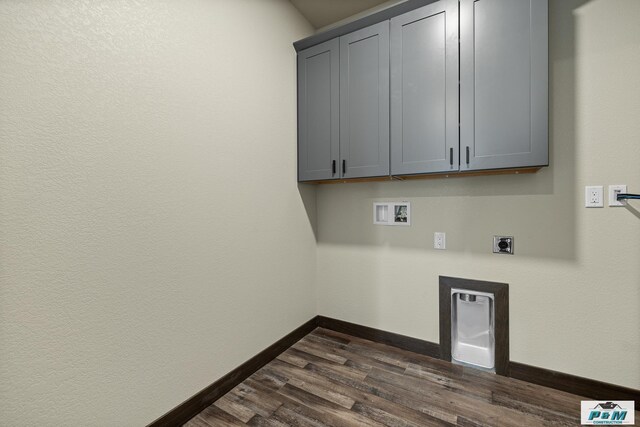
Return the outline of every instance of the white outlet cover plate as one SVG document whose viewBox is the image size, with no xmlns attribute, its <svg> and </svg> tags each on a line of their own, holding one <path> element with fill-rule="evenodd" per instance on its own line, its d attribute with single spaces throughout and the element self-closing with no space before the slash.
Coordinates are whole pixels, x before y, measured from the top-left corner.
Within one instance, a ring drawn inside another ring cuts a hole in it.
<svg viewBox="0 0 640 427">
<path fill-rule="evenodd" d="M 620 207 L 625 206 L 626 202 L 617 200 L 617 194 L 623 193 L 627 193 L 627 185 L 609 185 L 609 207 Z"/>
<path fill-rule="evenodd" d="M 603 195 L 604 191 L 603 186 L 585 186 L 585 208 L 600 208 L 604 207 Z"/>
<path fill-rule="evenodd" d="M 442 232 L 435 232 L 434 235 L 434 249 L 441 250 L 445 250 L 446 248 L 446 233 Z"/>
</svg>

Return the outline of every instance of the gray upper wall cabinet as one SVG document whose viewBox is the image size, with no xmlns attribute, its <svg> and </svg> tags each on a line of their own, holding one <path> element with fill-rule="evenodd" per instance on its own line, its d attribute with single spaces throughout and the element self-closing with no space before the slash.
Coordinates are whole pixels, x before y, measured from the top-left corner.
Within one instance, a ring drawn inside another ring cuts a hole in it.
<svg viewBox="0 0 640 427">
<path fill-rule="evenodd" d="M 340 139 L 341 177 L 346 178 L 372 177 L 389 175 L 389 22 L 385 21 L 341 37 L 340 42 Z"/>
<path fill-rule="evenodd" d="M 460 0 L 460 80 L 461 170 L 478 170 L 548 165 L 548 0 Z"/>
<path fill-rule="evenodd" d="M 391 63 L 391 175 L 399 175 L 459 171 L 458 84 L 458 0 L 443 0 L 391 19 L 390 53 Z"/>
<path fill-rule="evenodd" d="M 339 79 L 340 75 L 339 60 L 339 40 L 335 39 L 310 48 L 298 54 L 298 181 L 327 180 L 339 177 L 338 165 L 339 157 Z"/>
<path fill-rule="evenodd" d="M 298 123 L 299 181 L 306 181 L 445 173 L 500 169 L 531 168 L 548 165 L 548 0 L 408 0 L 381 12 L 295 43 L 296 47 L 305 47 L 298 52 Z M 327 41 L 327 35 L 335 36 Z"/>
</svg>

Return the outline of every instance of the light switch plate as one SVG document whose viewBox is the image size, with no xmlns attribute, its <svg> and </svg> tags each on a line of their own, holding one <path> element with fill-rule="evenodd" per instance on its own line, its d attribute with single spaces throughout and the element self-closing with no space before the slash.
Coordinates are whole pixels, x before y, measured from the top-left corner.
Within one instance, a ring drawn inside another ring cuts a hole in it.
<svg viewBox="0 0 640 427">
<path fill-rule="evenodd" d="M 435 232 L 434 235 L 434 249 L 441 250 L 445 250 L 446 248 L 446 233 L 442 232 Z"/>
<path fill-rule="evenodd" d="M 622 194 L 627 192 L 627 185 L 609 185 L 609 207 L 620 207 L 625 206 L 626 202 L 625 200 L 617 201 L 617 194 Z"/>
<path fill-rule="evenodd" d="M 603 196 L 603 186 L 586 186 L 585 189 L 585 208 L 600 208 L 604 207 Z"/>
</svg>

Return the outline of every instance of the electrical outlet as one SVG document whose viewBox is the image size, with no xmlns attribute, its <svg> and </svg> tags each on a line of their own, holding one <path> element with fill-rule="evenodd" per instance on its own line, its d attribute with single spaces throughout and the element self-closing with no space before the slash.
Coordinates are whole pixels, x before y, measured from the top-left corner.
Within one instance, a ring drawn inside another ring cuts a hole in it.
<svg viewBox="0 0 640 427">
<path fill-rule="evenodd" d="M 442 232 L 435 232 L 434 235 L 434 249 L 441 250 L 445 250 L 446 248 L 446 233 Z"/>
<path fill-rule="evenodd" d="M 514 255 L 514 236 L 494 236 L 493 241 L 493 253 L 500 254 L 507 254 Z"/>
<path fill-rule="evenodd" d="M 600 208 L 604 207 L 603 198 L 603 186 L 586 186 L 585 189 L 585 208 Z"/>
<path fill-rule="evenodd" d="M 617 194 L 622 194 L 627 192 L 627 185 L 609 185 L 609 206 L 614 207 L 626 206 L 626 200 L 617 201 Z"/>
</svg>

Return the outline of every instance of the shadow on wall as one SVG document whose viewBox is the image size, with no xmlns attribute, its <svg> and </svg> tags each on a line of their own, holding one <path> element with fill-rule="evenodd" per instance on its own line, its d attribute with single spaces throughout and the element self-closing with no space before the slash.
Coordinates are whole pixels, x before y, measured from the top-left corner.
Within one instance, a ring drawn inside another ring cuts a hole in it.
<svg viewBox="0 0 640 427">
<path fill-rule="evenodd" d="M 640 219 L 640 211 L 634 207 L 629 204 L 628 204 L 625 206 L 628 211 L 639 219 Z"/>
<path fill-rule="evenodd" d="M 316 186 L 307 184 L 298 183 L 298 190 L 302 201 L 306 211 L 310 226 L 314 234 L 316 242 L 318 241 L 318 236 L 317 203 L 317 190 Z"/>
<path fill-rule="evenodd" d="M 447 232 L 447 251 L 491 254 L 492 235 L 514 235 L 517 256 L 562 259 L 571 261 L 576 259 L 576 213 L 582 202 L 582 193 L 576 184 L 576 123 L 575 10 L 591 0 L 549 0 L 549 47 L 550 107 L 549 112 L 550 166 L 533 175 L 488 176 L 400 182 L 366 183 L 319 186 L 317 203 L 318 215 L 317 239 L 320 243 L 398 247 L 422 250 L 432 250 L 432 238 L 435 231 Z M 406 200 L 412 203 L 412 227 L 386 227 L 372 225 L 372 203 L 379 200 L 392 201 Z"/>
</svg>

